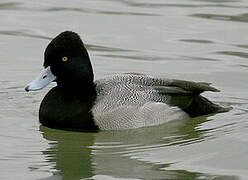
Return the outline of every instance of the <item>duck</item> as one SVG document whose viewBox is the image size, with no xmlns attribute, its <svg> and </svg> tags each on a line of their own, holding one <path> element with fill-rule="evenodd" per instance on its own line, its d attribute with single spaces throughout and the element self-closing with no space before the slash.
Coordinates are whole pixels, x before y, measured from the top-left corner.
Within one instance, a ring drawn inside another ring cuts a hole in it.
<svg viewBox="0 0 248 180">
<path fill-rule="evenodd" d="M 219 92 L 219 90 L 211 86 L 210 83 L 171 79 L 138 73 L 124 73 L 116 74 L 95 80 L 92 66 L 88 52 L 81 38 L 77 33 L 70 31 L 64 31 L 55 37 L 47 46 L 44 53 L 44 68 L 38 77 L 24 87 L 26 91 L 34 91 L 42 89 L 52 82 L 56 82 L 57 86 L 53 87 L 45 96 L 40 104 L 39 113 L 39 120 L 42 125 L 52 128 L 59 129 L 84 131 L 91 130 L 116 130 L 131 129 L 159 125 L 174 120 L 186 119 L 204 115 L 220 113 L 229 111 L 232 108 L 222 106 L 214 103 L 200 94 L 206 91 Z"/>
</svg>

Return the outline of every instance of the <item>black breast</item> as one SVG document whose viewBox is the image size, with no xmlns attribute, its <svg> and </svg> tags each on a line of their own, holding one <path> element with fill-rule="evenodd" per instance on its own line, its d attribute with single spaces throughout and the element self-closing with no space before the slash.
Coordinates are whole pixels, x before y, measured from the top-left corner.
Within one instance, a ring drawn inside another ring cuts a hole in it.
<svg viewBox="0 0 248 180">
<path fill-rule="evenodd" d="M 39 120 L 41 124 L 52 128 L 72 130 L 96 130 L 98 129 L 94 122 L 92 114 L 90 110 L 91 110 L 93 102 L 93 97 L 86 99 L 81 99 L 74 95 L 73 93 L 65 92 L 57 86 L 50 90 L 46 95 L 42 101 L 40 106 L 39 115 Z"/>
</svg>

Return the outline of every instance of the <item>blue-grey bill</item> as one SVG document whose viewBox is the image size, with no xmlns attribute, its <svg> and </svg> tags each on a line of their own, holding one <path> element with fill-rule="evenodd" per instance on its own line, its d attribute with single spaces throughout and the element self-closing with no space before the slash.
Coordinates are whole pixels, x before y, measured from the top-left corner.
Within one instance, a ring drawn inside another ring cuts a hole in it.
<svg viewBox="0 0 248 180">
<path fill-rule="evenodd" d="M 56 79 L 56 77 L 51 71 L 50 66 L 49 66 L 45 69 L 43 69 L 39 76 L 34 80 L 25 86 L 25 90 L 28 92 L 29 91 L 34 91 L 39 90 L 45 87 L 50 83 Z"/>
</svg>

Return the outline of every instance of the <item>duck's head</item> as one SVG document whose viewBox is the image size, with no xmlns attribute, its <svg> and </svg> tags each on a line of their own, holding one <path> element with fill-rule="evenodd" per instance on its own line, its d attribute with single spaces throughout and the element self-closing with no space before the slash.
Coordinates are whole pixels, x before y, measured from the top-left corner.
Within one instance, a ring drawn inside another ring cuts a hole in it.
<svg viewBox="0 0 248 180">
<path fill-rule="evenodd" d="M 25 88 L 26 91 L 33 91 L 41 89 L 48 85 L 51 82 L 56 81 L 59 86 L 66 89 L 71 89 L 78 88 L 74 86 L 82 85 L 86 86 L 93 83 L 93 72 L 88 53 L 79 35 L 73 32 L 69 31 L 65 31 L 60 34 L 53 39 L 48 45 L 45 51 L 44 56 L 44 65 L 43 63 L 44 68 L 40 75 L 33 81 L 28 84 Z"/>
</svg>

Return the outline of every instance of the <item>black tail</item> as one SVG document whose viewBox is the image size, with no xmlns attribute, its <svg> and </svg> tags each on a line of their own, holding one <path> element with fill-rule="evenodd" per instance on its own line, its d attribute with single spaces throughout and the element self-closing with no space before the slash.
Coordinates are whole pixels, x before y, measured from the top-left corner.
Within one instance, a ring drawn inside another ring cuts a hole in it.
<svg viewBox="0 0 248 180">
<path fill-rule="evenodd" d="M 183 109 L 186 112 L 192 117 L 196 117 L 198 116 L 205 115 L 209 114 L 216 113 L 226 112 L 232 109 L 231 107 L 223 107 L 219 105 L 215 104 L 214 103 L 210 101 L 206 98 L 200 95 L 195 95 L 197 96 L 193 97 L 192 101 L 189 105 L 189 106 Z"/>
</svg>

